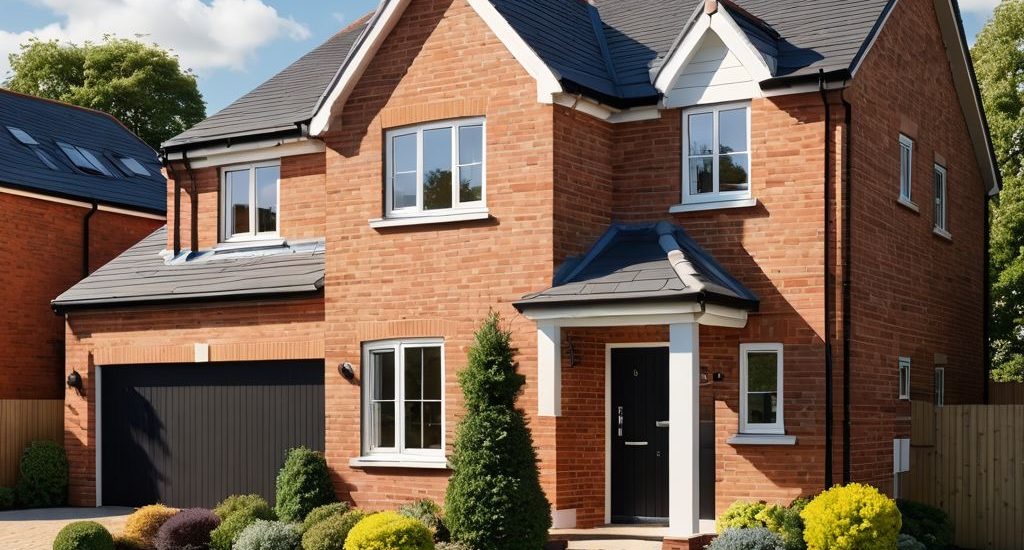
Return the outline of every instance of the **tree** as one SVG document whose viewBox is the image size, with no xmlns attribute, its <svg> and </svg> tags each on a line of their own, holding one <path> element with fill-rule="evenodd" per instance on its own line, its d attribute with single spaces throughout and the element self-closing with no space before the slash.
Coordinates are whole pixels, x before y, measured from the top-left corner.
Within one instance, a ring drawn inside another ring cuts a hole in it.
<svg viewBox="0 0 1024 550">
<path fill-rule="evenodd" d="M 87 42 L 83 45 L 63 44 L 56 41 L 31 40 L 21 46 L 20 52 L 11 54 L 9 58 L 13 74 L 2 84 L 13 91 L 65 102 L 106 112 L 117 118 L 142 139 L 154 148 L 205 118 L 205 105 L 194 74 L 181 68 L 175 55 L 154 45 L 147 45 L 135 40 L 119 39 L 108 36 L 99 44 Z"/>
<path fill-rule="evenodd" d="M 453 454 L 450 461 L 453 472 L 449 482 L 445 500 L 446 522 L 453 538 L 472 547 L 493 550 L 536 550 L 544 546 L 551 525 L 550 506 L 540 486 L 537 456 L 523 412 L 514 406 L 525 382 L 525 377 L 516 372 L 510 332 L 501 329 L 499 316 L 492 312 L 475 335 L 474 345 L 469 349 L 469 366 L 459 373 L 459 382 L 465 398 L 466 415 L 457 428 Z"/>
<path fill-rule="evenodd" d="M 1024 174 L 1022 170 L 1024 135 L 1024 50 L 1020 46 L 1024 41 L 1024 0 L 1005 0 L 995 10 L 994 15 L 978 36 L 972 55 L 1004 186 L 998 202 L 990 205 L 991 220 L 990 261 L 991 300 L 990 341 L 992 352 L 992 378 L 998 381 L 1024 381 L 1024 253 Z"/>
</svg>

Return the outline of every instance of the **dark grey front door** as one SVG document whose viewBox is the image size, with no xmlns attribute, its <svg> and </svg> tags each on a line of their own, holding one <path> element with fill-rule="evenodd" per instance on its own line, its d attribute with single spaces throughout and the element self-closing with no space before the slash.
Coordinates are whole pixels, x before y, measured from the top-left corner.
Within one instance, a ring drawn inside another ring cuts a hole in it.
<svg viewBox="0 0 1024 550">
<path fill-rule="evenodd" d="M 651 348 L 625 348 L 611 349 L 611 518 L 613 523 L 666 522 L 668 517 L 668 434 L 669 395 L 668 384 L 669 353 L 667 347 Z"/>
</svg>

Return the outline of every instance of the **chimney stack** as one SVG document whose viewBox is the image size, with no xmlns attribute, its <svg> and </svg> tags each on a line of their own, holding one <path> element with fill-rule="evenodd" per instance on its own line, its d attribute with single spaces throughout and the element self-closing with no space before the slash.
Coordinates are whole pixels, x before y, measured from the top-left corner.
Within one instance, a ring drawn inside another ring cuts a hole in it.
<svg viewBox="0 0 1024 550">
<path fill-rule="evenodd" d="M 718 0 L 705 0 L 705 12 L 707 15 L 711 15 L 715 14 L 718 10 Z"/>
</svg>

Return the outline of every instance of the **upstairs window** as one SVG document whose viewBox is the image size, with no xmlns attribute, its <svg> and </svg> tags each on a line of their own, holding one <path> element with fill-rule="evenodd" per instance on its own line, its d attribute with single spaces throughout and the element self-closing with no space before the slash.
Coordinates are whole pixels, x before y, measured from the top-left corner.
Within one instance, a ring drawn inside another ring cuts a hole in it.
<svg viewBox="0 0 1024 550">
<path fill-rule="evenodd" d="M 263 237 L 277 237 L 279 229 L 279 193 L 280 165 L 276 162 L 238 166 L 223 169 L 222 196 L 223 237 L 229 241 L 244 240 Z"/>
<path fill-rule="evenodd" d="M 914 142 L 910 137 L 900 134 L 899 138 L 900 154 L 900 201 L 907 203 L 912 205 L 912 173 Z"/>
<path fill-rule="evenodd" d="M 714 202 L 746 199 L 750 197 L 750 109 L 748 104 L 728 104 L 690 109 L 683 113 L 684 150 L 683 203 Z"/>
<path fill-rule="evenodd" d="M 741 344 L 740 349 L 740 432 L 746 434 L 784 434 L 783 405 L 783 344 Z"/>
<path fill-rule="evenodd" d="M 937 164 L 934 167 L 934 228 L 937 233 L 948 236 L 947 187 L 947 169 Z"/>
<path fill-rule="evenodd" d="M 386 133 L 386 171 L 387 176 L 386 195 L 388 217 L 442 215 L 462 210 L 483 209 L 485 202 L 486 163 L 485 158 L 485 120 L 476 118 L 428 124 L 392 130 Z"/>
</svg>

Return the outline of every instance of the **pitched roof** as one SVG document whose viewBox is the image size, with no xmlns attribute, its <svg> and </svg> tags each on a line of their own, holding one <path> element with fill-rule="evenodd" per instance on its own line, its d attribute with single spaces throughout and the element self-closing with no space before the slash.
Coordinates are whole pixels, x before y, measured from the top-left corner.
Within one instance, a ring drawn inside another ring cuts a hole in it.
<svg viewBox="0 0 1024 550">
<path fill-rule="evenodd" d="M 560 269 L 551 288 L 525 296 L 513 305 L 520 311 L 533 308 L 627 301 L 699 301 L 756 310 L 760 300 L 723 268 L 681 228 L 667 222 L 653 224 L 631 225 L 613 225 L 585 256 L 572 260 Z"/>
<path fill-rule="evenodd" d="M 21 94 L 0 88 L 0 185 L 53 196 L 161 214 L 166 212 L 166 184 L 156 152 L 115 119 L 108 114 L 59 102 Z M 85 149 L 93 154 L 110 175 L 99 174 L 77 168 L 57 144 L 62 143 Z M 129 156 L 142 165 L 149 175 L 137 175 L 119 159 Z M 27 134 L 35 143 L 24 144 L 9 128 L 20 130 Z"/>
<path fill-rule="evenodd" d="M 191 257 L 186 261 L 176 260 L 168 263 L 162 253 L 167 246 L 166 226 L 159 229 L 63 293 L 53 301 L 54 308 L 61 311 L 73 308 L 209 300 L 236 299 L 316 293 L 322 289 L 324 276 L 324 246 L 322 240 L 258 250 L 214 251 Z"/>
<path fill-rule="evenodd" d="M 164 148 L 175 148 L 195 143 L 229 139 L 245 136 L 293 132 L 298 133 L 298 125 L 306 122 L 311 118 L 319 100 L 359 36 L 366 27 L 366 17 L 338 33 L 250 92 L 246 94 L 220 111 L 163 144 Z"/>
</svg>

